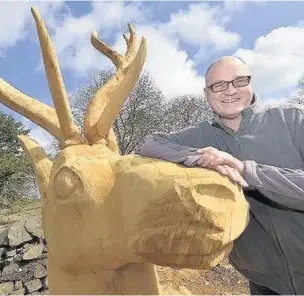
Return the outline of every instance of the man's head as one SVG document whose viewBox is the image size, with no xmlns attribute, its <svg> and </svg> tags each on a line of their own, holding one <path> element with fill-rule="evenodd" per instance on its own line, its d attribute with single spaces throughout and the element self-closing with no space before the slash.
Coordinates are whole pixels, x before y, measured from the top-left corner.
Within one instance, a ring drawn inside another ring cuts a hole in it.
<svg viewBox="0 0 304 296">
<path fill-rule="evenodd" d="M 223 118 L 232 119 L 237 118 L 246 107 L 249 106 L 252 99 L 253 93 L 250 81 L 250 72 L 248 66 L 240 58 L 232 56 L 226 56 L 217 60 L 210 65 L 205 76 L 206 85 L 205 90 L 205 94 L 211 108 L 219 115 Z M 228 86 L 226 82 L 232 82 L 228 84 Z"/>
</svg>

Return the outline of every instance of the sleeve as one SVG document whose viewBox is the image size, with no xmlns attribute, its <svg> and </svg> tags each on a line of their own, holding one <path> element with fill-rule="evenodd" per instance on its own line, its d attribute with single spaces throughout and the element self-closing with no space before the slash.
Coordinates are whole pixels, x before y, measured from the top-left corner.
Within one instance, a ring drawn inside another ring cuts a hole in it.
<svg viewBox="0 0 304 296">
<path fill-rule="evenodd" d="M 279 205 L 291 209 L 304 211 L 304 171 L 300 169 L 295 169 L 279 168 L 267 165 L 262 165 L 250 160 L 251 161 L 244 161 L 244 168 L 243 177 L 251 188 L 253 187 L 260 191 L 263 195 Z"/>
<path fill-rule="evenodd" d="M 285 111 L 285 119 L 288 125 L 288 126 L 292 140 L 296 148 L 297 148 L 301 155 L 303 160 L 304 160 L 304 106 L 302 105 L 295 105 L 295 107 L 294 108 L 290 108 Z"/>
<path fill-rule="evenodd" d="M 243 176 L 250 187 L 253 187 L 260 191 L 265 197 L 282 206 L 290 209 L 304 211 L 304 166 L 299 169 L 281 168 L 273 166 L 260 164 L 251 160 L 246 161 L 243 161 L 244 165 L 244 169 Z M 303 106 L 295 105 L 290 105 L 288 108 L 284 109 L 284 118 L 289 130 L 291 139 L 294 145 L 302 157 L 304 164 L 304 110 Z"/>
<path fill-rule="evenodd" d="M 209 123 L 206 122 L 195 127 L 191 127 L 181 131 L 165 134 L 167 133 L 155 133 L 147 137 L 146 140 L 142 146 L 139 154 L 144 157 L 150 157 L 169 161 L 191 167 L 192 166 L 196 166 L 199 156 L 196 152 L 197 149 L 208 146 L 215 146 L 216 145 L 214 137 Z"/>
</svg>

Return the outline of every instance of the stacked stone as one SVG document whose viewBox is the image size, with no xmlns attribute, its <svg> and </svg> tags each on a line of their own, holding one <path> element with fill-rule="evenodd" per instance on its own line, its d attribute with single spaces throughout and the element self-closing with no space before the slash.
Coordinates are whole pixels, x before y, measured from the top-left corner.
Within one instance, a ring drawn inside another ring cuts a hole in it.
<svg viewBox="0 0 304 296">
<path fill-rule="evenodd" d="M 16 222 L 8 228 L 0 233 L 0 295 L 40 295 L 48 293 L 47 280 L 47 249 L 45 240 L 43 235 L 40 216 L 36 216 L 29 219 Z"/>
</svg>

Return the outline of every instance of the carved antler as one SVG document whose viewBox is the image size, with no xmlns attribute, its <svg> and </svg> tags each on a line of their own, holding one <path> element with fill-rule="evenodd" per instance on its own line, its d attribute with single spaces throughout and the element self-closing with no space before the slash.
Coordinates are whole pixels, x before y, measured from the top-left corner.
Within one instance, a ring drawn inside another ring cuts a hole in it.
<svg viewBox="0 0 304 296">
<path fill-rule="evenodd" d="M 93 33 L 91 39 L 92 45 L 99 51 L 111 59 L 117 68 L 117 72 L 108 82 L 96 95 L 89 105 L 84 124 L 84 135 L 91 145 L 106 137 L 110 130 L 113 123 L 128 95 L 137 81 L 143 66 L 146 54 L 146 41 L 143 37 L 139 49 L 136 55 L 136 40 L 135 31 L 132 25 L 129 24 L 130 37 L 129 39 L 124 35 L 127 45 L 127 51 L 124 57 L 119 54 L 105 43 L 98 39 L 96 31 Z"/>
<path fill-rule="evenodd" d="M 35 8 L 32 8 L 32 12 L 36 23 L 40 44 L 41 48 L 49 86 L 50 91 L 52 96 L 60 126 L 65 141 L 68 142 L 67 145 L 77 144 L 86 142 L 81 136 L 79 131 L 77 127 L 74 123 L 72 118 L 72 114 L 64 84 L 63 79 L 58 61 L 55 50 L 48 32 L 43 20 L 38 12 Z"/>
<path fill-rule="evenodd" d="M 54 48 L 46 27 L 41 17 L 36 9 L 32 8 L 31 10 L 35 20 L 37 29 L 48 82 L 55 108 L 55 109 L 24 94 L 13 87 L 2 79 L 0 79 L 0 94 L 2 98 L 2 103 L 34 122 L 49 132 L 57 138 L 64 147 L 76 144 L 85 143 L 86 141 L 81 135 L 77 127 L 72 120 L 72 116 L 71 109 L 69 105 L 68 99 L 59 65 Z"/>
<path fill-rule="evenodd" d="M 130 34 L 129 40 L 124 34 L 127 45 L 127 51 L 124 57 L 111 48 L 105 43 L 98 39 L 96 31 L 93 33 L 91 39 L 92 45 L 99 51 L 111 59 L 117 68 L 117 72 L 108 82 L 96 95 L 90 103 L 85 117 L 84 128 L 85 140 L 81 135 L 77 127 L 72 120 L 72 115 L 60 68 L 52 42 L 45 25 L 41 17 L 36 9 L 32 8 L 31 10 L 35 20 L 37 29 L 49 86 L 55 107 L 55 109 L 22 93 L 0 78 L 0 94 L 5 105 L 31 120 L 55 136 L 60 142 L 62 147 L 89 142 L 89 144 L 97 143 L 100 139 L 105 139 L 108 147 L 112 150 L 117 151 L 116 139 L 111 127 L 113 123 L 128 95 L 137 81 L 143 66 L 146 54 L 146 41 L 143 37 L 139 49 L 136 54 L 136 41 L 135 30 L 131 24 L 128 25 Z"/>
</svg>

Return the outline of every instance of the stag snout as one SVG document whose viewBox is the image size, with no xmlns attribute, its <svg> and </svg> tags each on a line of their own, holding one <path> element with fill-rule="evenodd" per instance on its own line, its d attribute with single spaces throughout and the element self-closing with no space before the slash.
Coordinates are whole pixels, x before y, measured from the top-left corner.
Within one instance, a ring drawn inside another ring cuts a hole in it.
<svg viewBox="0 0 304 296">
<path fill-rule="evenodd" d="M 123 168 L 125 164 L 121 163 L 119 167 L 117 178 L 119 188 L 124 188 L 122 194 L 123 198 L 121 202 L 124 213 L 129 219 L 126 225 L 126 230 L 129 235 L 128 245 L 133 251 L 136 256 L 140 256 L 144 260 L 158 265 L 173 266 L 184 268 L 209 269 L 221 261 L 231 250 L 233 241 L 243 232 L 248 222 L 248 204 L 240 192 L 240 188 L 234 185 L 226 177 L 219 177 L 217 173 L 206 169 L 202 179 L 202 169 L 196 168 L 187 168 L 155 160 L 147 161 L 138 158 L 136 162 L 133 157 L 132 168 L 128 173 L 123 175 Z M 128 207 L 125 203 L 129 203 L 134 206 Z"/>
</svg>

